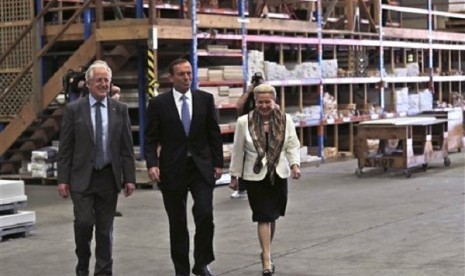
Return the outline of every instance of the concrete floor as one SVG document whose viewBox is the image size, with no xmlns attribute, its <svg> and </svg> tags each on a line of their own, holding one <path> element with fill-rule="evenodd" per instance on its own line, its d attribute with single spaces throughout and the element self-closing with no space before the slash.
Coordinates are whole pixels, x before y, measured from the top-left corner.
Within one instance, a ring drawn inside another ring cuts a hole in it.
<svg viewBox="0 0 465 276">
<path fill-rule="evenodd" d="M 361 178 L 355 177 L 356 160 L 323 164 L 319 167 L 304 168 L 302 180 L 291 181 L 287 215 L 278 221 L 273 253 L 277 275 L 301 276 L 314 275 L 433 275 L 465 275 L 464 230 L 464 199 L 465 159 L 463 153 L 450 154 L 452 165 L 445 169 L 442 162 L 433 163 L 426 173 L 420 171 L 407 178 L 400 172 L 383 173 L 371 170 Z M 59 198 L 55 186 L 27 185 L 26 192 L 29 198 L 27 210 L 35 210 L 37 215 L 37 228 L 26 238 L 8 239 L 0 243 L 0 276 L 73 275 L 75 263 L 71 201 Z M 160 192 L 152 189 L 138 189 L 131 198 L 120 198 L 118 209 L 124 214 L 115 220 L 114 265 L 115 275 L 141 276 L 150 275 L 162 276 L 174 274 L 170 258 L 167 221 Z M 216 261 L 210 265 L 216 275 L 261 275 L 260 251 L 256 234 L 256 227 L 251 221 L 251 213 L 246 199 L 230 199 L 230 189 L 223 185 L 215 190 L 215 218 L 216 228 L 215 239 Z"/>
</svg>

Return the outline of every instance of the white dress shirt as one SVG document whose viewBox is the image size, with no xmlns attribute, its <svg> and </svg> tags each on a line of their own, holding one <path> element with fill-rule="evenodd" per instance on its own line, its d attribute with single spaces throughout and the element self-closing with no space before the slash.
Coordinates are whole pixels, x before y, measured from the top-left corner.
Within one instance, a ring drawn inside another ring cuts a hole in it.
<svg viewBox="0 0 465 276">
<path fill-rule="evenodd" d="M 177 91 L 173 88 L 173 94 L 176 105 L 181 121 L 182 121 L 182 106 L 183 102 L 181 98 L 182 94 L 186 96 L 186 100 L 189 107 L 189 113 L 191 120 L 192 118 L 192 94 L 190 89 L 184 94 L 181 93 Z"/>
</svg>

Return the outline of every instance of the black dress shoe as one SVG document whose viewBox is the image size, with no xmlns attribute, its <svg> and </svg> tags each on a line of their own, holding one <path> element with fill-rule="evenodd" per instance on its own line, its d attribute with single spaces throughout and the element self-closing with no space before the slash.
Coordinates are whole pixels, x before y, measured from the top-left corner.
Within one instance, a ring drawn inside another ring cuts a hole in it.
<svg viewBox="0 0 465 276">
<path fill-rule="evenodd" d="M 192 271 L 194 275 L 205 276 L 213 276 L 212 272 L 211 271 L 208 266 L 196 267 L 194 265 L 194 269 L 193 267 Z"/>
<path fill-rule="evenodd" d="M 274 272 L 270 269 L 265 269 L 264 271 L 263 269 L 262 276 L 271 276 L 273 273 Z"/>
<path fill-rule="evenodd" d="M 89 271 L 87 270 L 76 270 L 76 276 L 89 276 Z"/>
<path fill-rule="evenodd" d="M 115 212 L 114 216 L 117 217 L 122 217 L 122 213 L 119 211 L 115 211 Z"/>
</svg>

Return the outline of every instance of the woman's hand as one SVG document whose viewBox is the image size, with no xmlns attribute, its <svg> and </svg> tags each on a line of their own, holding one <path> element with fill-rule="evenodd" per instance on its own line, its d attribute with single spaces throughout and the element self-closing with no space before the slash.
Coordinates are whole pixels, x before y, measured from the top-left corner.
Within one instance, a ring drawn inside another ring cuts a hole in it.
<svg viewBox="0 0 465 276">
<path fill-rule="evenodd" d="M 295 164 L 291 166 L 291 175 L 292 179 L 299 179 L 301 175 L 301 173 L 299 165 Z"/>
<path fill-rule="evenodd" d="M 231 176 L 231 180 L 229 184 L 229 188 L 233 190 L 237 190 L 238 186 L 238 182 L 237 177 Z"/>
</svg>

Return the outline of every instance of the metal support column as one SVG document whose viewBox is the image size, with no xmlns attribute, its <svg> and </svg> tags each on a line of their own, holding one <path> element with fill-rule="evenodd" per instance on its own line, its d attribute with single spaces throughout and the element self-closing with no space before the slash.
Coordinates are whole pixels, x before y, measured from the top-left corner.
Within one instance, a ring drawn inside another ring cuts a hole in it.
<svg viewBox="0 0 465 276">
<path fill-rule="evenodd" d="M 198 88 L 198 64 L 197 47 L 198 43 L 197 34 L 197 17 L 196 6 L 197 1 L 195 0 L 191 0 L 191 9 L 192 16 L 191 20 L 192 24 L 192 35 L 191 54 L 192 76 L 192 80 L 191 89 L 194 89 L 193 90 Z"/>
<path fill-rule="evenodd" d="M 146 87 L 146 74 L 145 76 L 146 68 L 145 70 L 146 61 L 145 48 L 138 44 L 137 54 L 138 82 L 138 92 L 139 106 L 138 110 L 139 124 L 139 135 L 140 157 L 143 161 L 145 158 L 143 154 L 144 150 L 144 131 L 146 119 L 146 95 L 145 91 Z M 143 0 L 137 0 L 136 5 L 136 14 L 137 18 L 143 18 Z"/>
<path fill-rule="evenodd" d="M 384 111 L 385 106 L 384 99 L 384 93 L 385 87 L 384 76 L 385 72 L 384 67 L 384 56 L 383 37 L 384 33 L 383 32 L 383 5 L 382 0 L 378 0 L 379 10 L 379 22 L 378 26 L 379 38 L 380 45 L 379 50 L 379 59 L 380 81 L 379 87 L 380 93 L 380 106 L 383 113 Z"/>
<path fill-rule="evenodd" d="M 140 19 L 142 19 L 144 17 L 143 12 L 143 0 L 137 0 L 136 3 L 136 17 Z"/>
<path fill-rule="evenodd" d="M 434 73 L 433 56 L 433 50 L 432 46 L 433 40 L 433 26 L 432 5 L 432 0 L 428 0 L 428 31 L 429 51 L 429 75 L 430 79 L 429 86 L 430 90 L 434 95 L 434 84 L 433 77 Z"/>
<path fill-rule="evenodd" d="M 318 52 L 319 74 L 319 82 L 318 89 L 319 95 L 320 117 L 317 134 L 318 136 L 318 155 L 324 160 L 323 152 L 324 144 L 324 115 L 323 92 L 323 72 L 322 68 L 323 60 L 322 34 L 322 25 L 323 27 L 322 18 L 322 0 L 317 0 L 317 22 Z"/>
<path fill-rule="evenodd" d="M 178 17 L 180 18 L 184 18 L 184 11 L 185 7 L 184 4 L 184 0 L 179 0 L 179 12 Z M 194 5 L 193 7 L 195 7 Z"/>
<path fill-rule="evenodd" d="M 84 29 L 84 40 L 86 40 L 90 37 L 92 33 L 91 10 L 90 8 L 86 8 L 83 13 Z"/>
<path fill-rule="evenodd" d="M 247 88 L 248 76 L 247 45 L 247 36 L 245 13 L 245 1 L 247 0 L 240 0 L 239 7 L 239 12 L 241 24 L 242 45 L 241 49 L 242 53 L 242 63 L 243 85 L 243 92 L 245 93 Z"/>
</svg>

